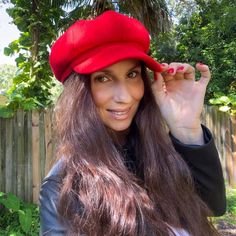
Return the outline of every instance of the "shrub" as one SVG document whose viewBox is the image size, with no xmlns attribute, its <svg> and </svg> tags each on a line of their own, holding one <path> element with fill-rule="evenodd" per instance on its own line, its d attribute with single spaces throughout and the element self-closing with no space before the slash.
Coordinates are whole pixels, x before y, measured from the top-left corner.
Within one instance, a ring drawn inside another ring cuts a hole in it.
<svg viewBox="0 0 236 236">
<path fill-rule="evenodd" d="M 34 236 L 39 235 L 39 207 L 35 204 L 26 203 L 21 200 L 17 197 L 11 193 L 7 194 L 0 192 L 0 235 L 19 236 Z"/>
</svg>

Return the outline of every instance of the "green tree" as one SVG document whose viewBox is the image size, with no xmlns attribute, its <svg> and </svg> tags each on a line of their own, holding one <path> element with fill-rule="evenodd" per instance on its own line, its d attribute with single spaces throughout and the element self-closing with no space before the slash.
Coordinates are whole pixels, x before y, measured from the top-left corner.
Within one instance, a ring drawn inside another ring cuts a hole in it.
<svg viewBox="0 0 236 236">
<path fill-rule="evenodd" d="M 190 19 L 182 18 L 180 25 L 176 28 L 176 32 L 178 44 L 177 43 L 178 58 L 184 61 L 193 62 L 202 61 L 210 66 L 212 73 L 212 80 L 208 87 L 208 98 L 213 97 L 217 94 L 220 93 L 226 94 L 230 92 L 232 82 L 236 80 L 236 69 L 235 65 L 236 51 L 236 6 L 234 0 L 212 0 L 210 1 L 196 1 L 198 5 L 199 11 L 193 14 Z"/>
<path fill-rule="evenodd" d="M 78 18 L 82 18 L 93 17 L 100 14 L 105 11 L 111 9 L 116 10 L 116 11 L 130 15 L 140 20 L 147 27 L 154 37 L 156 37 L 156 33 L 168 31 L 171 25 L 170 22 L 169 12 L 167 6 L 167 2 L 164 0 L 131 0 L 127 1 L 121 0 L 114 1 L 114 0 L 74 0 L 68 0 L 64 1 L 64 5 L 63 5 L 65 9 L 69 10 L 67 17 L 69 20 L 69 24 L 78 19 Z M 60 3 L 57 5 L 60 7 Z"/>
<path fill-rule="evenodd" d="M 178 31 L 182 32 L 183 31 L 179 30 L 179 26 L 182 24 L 181 21 L 183 18 L 187 23 L 191 18 L 191 17 L 194 12 L 198 12 L 198 8 L 199 8 L 195 0 L 167 0 L 167 4 L 169 13 L 172 20 L 172 26 L 170 30 L 165 32 L 160 32 L 156 38 L 154 39 L 155 43 L 153 43 L 152 47 L 152 51 L 154 52 L 153 56 L 159 61 L 165 62 L 169 63 L 175 61 L 179 61 L 181 60 L 180 55 L 181 57 L 179 50 L 177 46 L 179 42 L 179 38 L 177 37 L 177 33 Z M 186 58 L 183 59 L 186 60 Z M 190 28 L 189 31 L 191 30 Z"/>
<path fill-rule="evenodd" d="M 29 109 L 48 106 L 52 103 L 52 93 L 51 88 L 55 85 L 52 79 L 53 77 L 48 63 L 49 49 L 56 38 L 70 25 L 79 18 L 87 18 L 99 14 L 108 9 L 114 9 L 121 12 L 129 14 L 141 20 L 154 33 L 160 31 L 165 31 L 169 26 L 169 22 L 168 13 L 165 1 L 161 0 L 148 0 L 144 2 L 140 0 L 123 1 L 99 0 L 90 1 L 52 0 L 46 0 L 42 1 L 36 0 L 7 0 L 0 3 L 9 2 L 13 5 L 7 11 L 12 18 L 14 23 L 18 28 L 21 33 L 19 38 L 11 43 L 4 50 L 5 55 L 11 55 L 15 53 L 19 55 L 16 61 L 18 69 L 18 74 L 13 80 L 13 85 L 8 91 L 9 102 L 8 103 L 8 109 L 13 110 L 20 108 Z"/>
</svg>

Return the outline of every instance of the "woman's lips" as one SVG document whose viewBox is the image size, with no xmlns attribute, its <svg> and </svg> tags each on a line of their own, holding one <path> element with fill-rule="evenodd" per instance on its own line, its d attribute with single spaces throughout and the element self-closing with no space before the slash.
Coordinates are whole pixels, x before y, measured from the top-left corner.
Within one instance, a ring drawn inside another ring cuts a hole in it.
<svg viewBox="0 0 236 236">
<path fill-rule="evenodd" d="M 116 110 L 109 109 L 107 110 L 112 117 L 114 119 L 119 120 L 123 120 L 128 118 L 130 113 L 131 108 L 130 110 L 130 108 L 126 109 L 122 109 L 124 110 L 118 109 L 114 109 Z"/>
</svg>

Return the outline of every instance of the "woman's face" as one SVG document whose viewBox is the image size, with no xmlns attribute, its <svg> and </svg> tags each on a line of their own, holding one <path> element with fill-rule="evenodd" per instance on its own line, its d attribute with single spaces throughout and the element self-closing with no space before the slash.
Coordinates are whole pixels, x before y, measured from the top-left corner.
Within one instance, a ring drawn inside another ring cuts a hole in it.
<svg viewBox="0 0 236 236">
<path fill-rule="evenodd" d="M 144 94 L 144 86 L 143 81 L 141 75 L 141 66 L 139 60 L 129 59 L 121 61 L 99 71 L 95 72 L 91 74 L 91 91 L 93 99 L 98 111 L 99 115 L 106 127 L 107 127 L 115 131 L 123 131 L 128 129 L 137 111 L 140 101 Z"/>
</svg>

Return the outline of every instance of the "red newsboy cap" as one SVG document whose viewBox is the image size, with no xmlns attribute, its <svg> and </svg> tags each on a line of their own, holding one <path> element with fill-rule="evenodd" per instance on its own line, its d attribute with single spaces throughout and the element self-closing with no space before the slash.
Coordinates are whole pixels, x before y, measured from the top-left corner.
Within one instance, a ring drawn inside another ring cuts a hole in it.
<svg viewBox="0 0 236 236">
<path fill-rule="evenodd" d="M 63 83 L 72 72 L 76 72 L 80 74 L 89 74 L 111 65 L 119 61 L 126 59 L 139 59 L 145 63 L 147 67 L 154 71 L 162 71 L 161 65 L 148 55 L 150 43 L 150 37 L 146 28 L 138 20 L 116 12 L 111 10 L 110 10 L 91 20 L 79 20 L 69 27 L 62 36 L 60 36 L 51 48 L 50 59 L 50 64 L 53 72 L 56 78 Z"/>
</svg>

